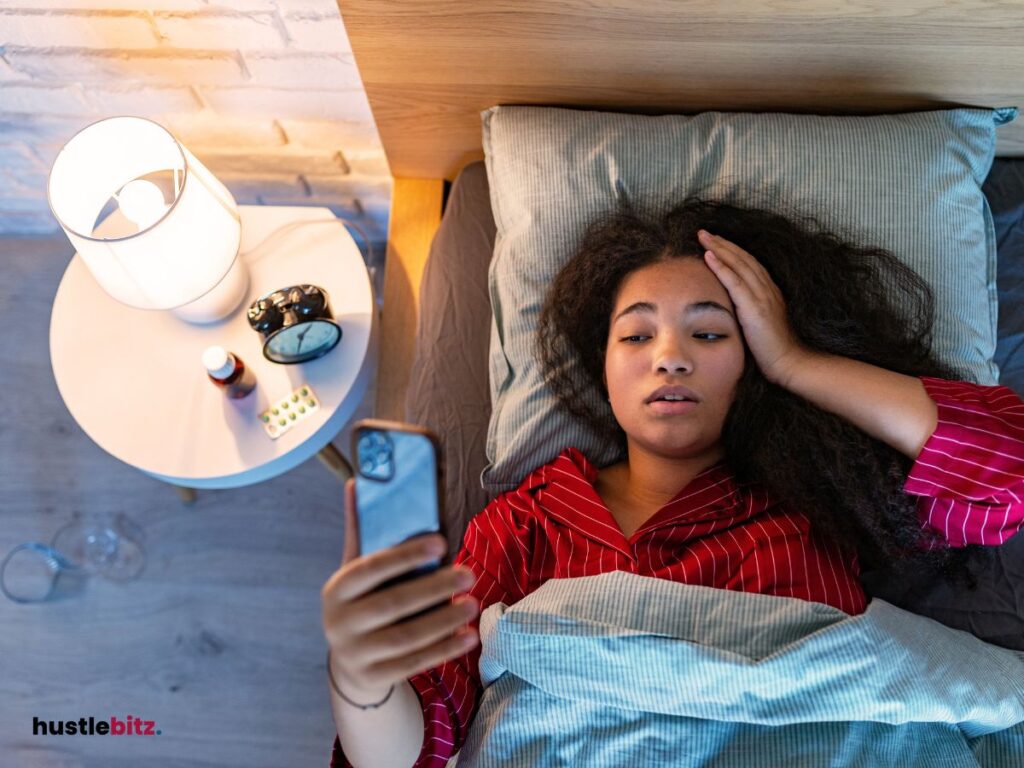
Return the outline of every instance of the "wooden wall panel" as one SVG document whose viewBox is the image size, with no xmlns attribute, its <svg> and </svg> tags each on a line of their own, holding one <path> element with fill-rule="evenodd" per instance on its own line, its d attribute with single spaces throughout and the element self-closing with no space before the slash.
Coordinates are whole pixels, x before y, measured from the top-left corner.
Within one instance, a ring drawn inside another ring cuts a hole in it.
<svg viewBox="0 0 1024 768">
<path fill-rule="evenodd" d="M 482 158 L 480 111 L 498 104 L 562 105 L 653 114 L 711 111 L 780 111 L 826 114 L 869 114 L 971 106 L 1024 106 L 1024 6 L 1020 2 L 923 0 L 806 0 L 802 2 L 772 2 L 764 0 L 562 0 L 547 2 L 498 0 L 476 3 L 453 0 L 337 0 L 392 171 L 396 177 L 453 179 L 464 164 Z M 1024 156 L 1024 117 L 998 130 L 998 156 Z"/>
</svg>

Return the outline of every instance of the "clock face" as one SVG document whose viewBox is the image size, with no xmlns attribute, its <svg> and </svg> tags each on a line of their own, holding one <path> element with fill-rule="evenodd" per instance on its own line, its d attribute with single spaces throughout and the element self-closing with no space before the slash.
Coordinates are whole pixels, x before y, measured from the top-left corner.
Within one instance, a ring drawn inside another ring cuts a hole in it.
<svg viewBox="0 0 1024 768">
<path fill-rule="evenodd" d="M 332 322 L 321 320 L 313 320 L 293 325 L 280 330 L 265 342 L 265 355 L 276 362 L 285 363 L 296 363 L 320 357 L 336 345 L 341 336 L 341 328 Z"/>
</svg>

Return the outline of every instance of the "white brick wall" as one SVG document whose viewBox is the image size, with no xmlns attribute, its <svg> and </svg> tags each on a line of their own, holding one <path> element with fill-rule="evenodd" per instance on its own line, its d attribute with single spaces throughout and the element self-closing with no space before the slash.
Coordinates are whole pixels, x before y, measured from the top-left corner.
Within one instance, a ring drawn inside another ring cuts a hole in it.
<svg viewBox="0 0 1024 768">
<path fill-rule="evenodd" d="M 0 236 L 61 233 L 46 203 L 47 174 L 61 146 L 81 128 L 104 117 L 126 114 L 148 117 L 164 125 L 226 184 L 240 204 L 321 205 L 357 222 L 366 231 L 379 259 L 383 253 L 393 183 L 336 3 L 327 0 L 0 0 Z"/>
</svg>

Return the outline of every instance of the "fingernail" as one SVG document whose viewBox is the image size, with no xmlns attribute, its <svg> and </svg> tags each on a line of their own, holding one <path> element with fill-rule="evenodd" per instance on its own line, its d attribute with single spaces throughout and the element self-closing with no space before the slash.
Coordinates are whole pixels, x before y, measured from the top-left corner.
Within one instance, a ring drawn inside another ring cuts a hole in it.
<svg viewBox="0 0 1024 768">
<path fill-rule="evenodd" d="M 427 553 L 433 555 L 440 555 L 444 553 L 446 544 L 439 540 L 433 539 L 426 545 Z"/>
</svg>

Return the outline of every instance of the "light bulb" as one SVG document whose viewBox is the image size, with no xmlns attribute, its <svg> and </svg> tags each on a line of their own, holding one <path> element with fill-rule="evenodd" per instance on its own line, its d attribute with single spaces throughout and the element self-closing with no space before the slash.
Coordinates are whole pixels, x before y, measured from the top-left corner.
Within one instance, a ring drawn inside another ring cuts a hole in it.
<svg viewBox="0 0 1024 768">
<path fill-rule="evenodd" d="M 124 216 L 139 226 L 140 231 L 145 230 L 161 218 L 167 209 L 163 194 L 156 185 L 143 179 L 136 179 L 125 185 L 115 197 Z"/>
</svg>

